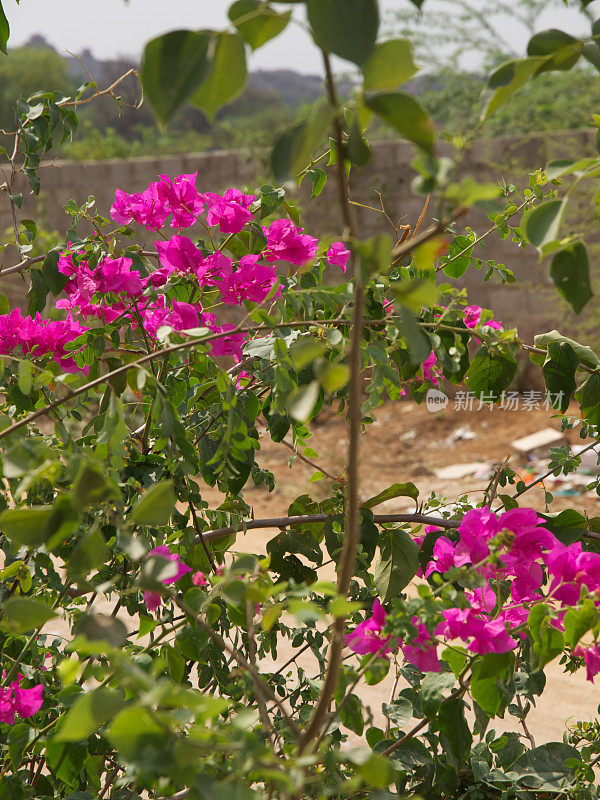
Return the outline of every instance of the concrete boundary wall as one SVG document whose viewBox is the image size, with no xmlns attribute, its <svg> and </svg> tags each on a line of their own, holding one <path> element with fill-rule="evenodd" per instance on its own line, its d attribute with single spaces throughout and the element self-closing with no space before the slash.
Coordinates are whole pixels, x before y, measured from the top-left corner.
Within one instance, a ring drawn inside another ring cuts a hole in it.
<svg viewBox="0 0 600 800">
<path fill-rule="evenodd" d="M 107 216 L 117 187 L 129 192 L 142 190 L 159 175 L 198 172 L 197 186 L 200 190 L 221 191 L 230 186 L 254 185 L 264 177 L 265 170 L 248 151 L 216 151 L 192 154 L 83 163 L 62 162 L 41 171 L 42 191 L 39 200 L 34 200 L 23 185 L 24 199 L 21 216 L 37 218 L 44 227 L 63 233 L 70 221 L 62 206 L 71 199 L 81 203 L 94 194 L 99 212 Z M 494 309 L 496 316 L 507 324 L 518 325 L 525 340 L 535 332 L 557 326 L 557 320 L 572 328 L 566 306 L 550 286 L 547 264 L 540 265 L 535 249 L 521 250 L 510 241 L 492 237 L 480 256 L 508 265 L 524 284 L 502 286 L 495 282 L 483 282 L 483 271 L 469 270 L 464 280 L 474 302 Z M 525 138 L 511 137 L 480 141 L 465 157 L 458 176 L 472 175 L 479 180 L 505 180 L 522 186 L 527 185 L 527 173 L 557 157 L 591 155 L 595 153 L 593 130 L 577 130 Z M 410 187 L 415 173 L 410 166 L 415 154 L 413 146 L 404 141 L 386 141 L 376 145 L 372 162 L 362 170 L 353 172 L 351 189 L 354 200 L 370 205 L 378 205 L 380 191 L 390 216 L 414 224 L 422 210 L 423 198 L 413 194 Z M 321 197 L 304 205 L 303 218 L 306 230 L 317 234 L 340 235 L 341 219 L 336 202 L 335 181 L 329 181 Z M 380 214 L 357 208 L 357 219 L 362 234 L 367 235 L 386 229 L 387 224 Z M 480 233 L 490 225 L 480 212 L 471 212 L 460 226 L 471 225 Z M 4 284 L 4 289 L 15 299 L 23 296 L 24 282 L 18 279 Z M 11 225 L 10 209 L 4 203 L 0 209 L 0 224 L 3 230 Z M 589 233 L 592 241 L 597 239 L 597 223 L 591 223 Z M 9 266 L 14 253 L 9 250 L 3 265 Z M 146 233 L 146 243 L 150 243 L 153 237 Z"/>
</svg>

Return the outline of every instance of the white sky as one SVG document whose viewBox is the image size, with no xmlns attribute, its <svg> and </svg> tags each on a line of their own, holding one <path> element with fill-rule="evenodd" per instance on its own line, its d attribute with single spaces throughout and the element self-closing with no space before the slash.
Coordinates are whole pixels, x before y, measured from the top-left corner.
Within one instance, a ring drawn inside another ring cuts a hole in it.
<svg viewBox="0 0 600 800">
<path fill-rule="evenodd" d="M 41 33 L 58 51 L 67 49 L 77 54 L 88 47 L 97 58 L 124 56 L 138 58 L 147 40 L 166 31 L 181 28 L 222 28 L 228 24 L 227 13 L 231 0 L 130 0 L 127 4 L 121 0 L 22 0 L 19 6 L 15 0 L 2 0 L 11 28 L 10 45 L 17 46 L 24 43 L 35 33 Z M 283 34 L 250 56 L 250 68 L 290 68 L 303 73 L 321 73 L 320 56 L 299 24 L 291 24 Z M 574 12 L 564 11 L 544 15 L 539 21 L 538 29 L 563 26 L 573 33 L 581 32 L 582 28 Z M 407 7 L 409 0 L 380 0 L 382 15 L 391 10 Z M 506 31 L 519 43 L 521 50 L 525 50 L 526 38 L 520 30 Z M 347 62 L 337 61 L 337 68 L 348 70 L 350 66 Z M 429 0 L 429 5 L 437 4 L 443 10 L 443 0 Z"/>
</svg>

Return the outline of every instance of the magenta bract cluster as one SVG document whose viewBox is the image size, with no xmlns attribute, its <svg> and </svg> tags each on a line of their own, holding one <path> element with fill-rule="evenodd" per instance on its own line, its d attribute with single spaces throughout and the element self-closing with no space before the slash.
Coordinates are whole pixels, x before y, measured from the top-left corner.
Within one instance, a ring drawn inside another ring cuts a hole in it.
<svg viewBox="0 0 600 800">
<path fill-rule="evenodd" d="M 434 542 L 433 556 L 420 577 L 428 577 L 434 573 L 445 574 L 452 568 L 469 567 L 487 580 L 485 586 L 474 591 L 465 591 L 466 606 L 441 610 L 441 620 L 431 633 L 416 616 L 412 621 L 417 630 L 417 637 L 401 646 L 405 658 L 423 671 L 439 671 L 438 642 L 460 640 L 473 654 L 502 653 L 515 649 L 525 636 L 524 628 L 533 605 L 543 602 L 555 610 L 550 624 L 563 631 L 563 619 L 568 609 L 578 603 L 584 588 L 591 594 L 600 592 L 600 554 L 583 551 L 580 541 L 567 546 L 543 525 L 544 521 L 532 508 L 517 508 L 498 515 L 485 507 L 466 512 L 458 529 L 459 538 L 456 542 L 443 535 Z M 358 654 L 373 653 L 385 655 L 398 648 L 399 642 L 383 632 L 388 616 L 377 598 L 373 603 L 372 615 L 346 637 L 346 645 Z M 600 671 L 600 649 L 594 645 L 588 648 L 578 647 L 573 654 L 585 658 L 588 680 Z M 499 597 L 492 587 L 500 581 L 509 581 L 510 593 L 506 602 L 499 606 Z M 436 529 L 431 527 L 417 540 L 420 545 L 427 533 Z"/>
<path fill-rule="evenodd" d="M 24 675 L 19 675 L 17 680 L 10 683 L 8 687 L 0 690 L 0 723 L 14 724 L 16 715 L 23 719 L 33 716 L 40 710 L 42 704 L 43 684 L 38 684 L 28 689 L 20 687 L 21 682 L 24 678 Z M 2 678 L 6 677 L 5 672 Z"/>
</svg>

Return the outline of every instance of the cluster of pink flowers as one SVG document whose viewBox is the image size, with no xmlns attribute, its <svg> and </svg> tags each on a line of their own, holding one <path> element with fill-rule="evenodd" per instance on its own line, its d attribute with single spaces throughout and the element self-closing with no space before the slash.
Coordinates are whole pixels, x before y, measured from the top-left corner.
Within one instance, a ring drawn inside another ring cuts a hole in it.
<svg viewBox="0 0 600 800">
<path fill-rule="evenodd" d="M 79 369 L 73 360 L 70 352 L 65 350 L 65 346 L 73 341 L 86 329 L 74 321 L 70 313 L 65 320 L 52 320 L 44 319 L 38 314 L 34 317 L 24 316 L 20 309 L 15 309 L 7 314 L 0 316 L 0 354 L 9 354 L 16 350 L 24 354 L 43 355 L 50 352 L 54 358 L 64 371 L 73 372 Z"/>
<path fill-rule="evenodd" d="M 27 689 L 21 687 L 20 684 L 24 677 L 23 675 L 19 674 L 18 679 L 14 681 L 6 688 L 0 690 L 0 723 L 14 724 L 16 714 L 23 719 L 33 716 L 40 710 L 42 703 L 43 685 L 39 684 Z M 7 677 L 4 672 L 3 678 Z"/>
<path fill-rule="evenodd" d="M 170 238 L 156 240 L 155 245 L 160 266 L 148 276 L 141 275 L 128 257 L 101 257 L 97 263 L 78 255 L 70 242 L 58 261 L 58 270 L 67 277 L 65 296 L 56 301 L 56 308 L 67 311 L 66 320 L 52 321 L 23 316 L 19 310 L 0 316 L 0 354 L 20 353 L 51 354 L 65 371 L 81 370 L 65 347 L 97 321 L 107 324 L 116 321 L 135 327 L 142 326 L 147 336 L 156 337 L 159 328 L 167 326 L 179 332 L 204 326 L 219 336 L 211 344 L 212 356 L 230 355 L 241 361 L 244 333 L 227 333 L 236 327 L 230 324 L 219 325 L 214 314 L 204 311 L 197 290 L 217 289 L 217 302 L 238 306 L 246 302 L 261 303 L 270 295 L 274 298 L 281 296 L 275 263 L 284 261 L 300 267 L 315 259 L 320 243 L 288 219 L 277 220 L 262 228 L 266 243 L 262 252 L 240 258 L 238 262 L 218 250 L 206 254 L 180 231 L 200 223 L 207 229 L 215 228 L 222 234 L 235 235 L 254 219 L 253 206 L 258 209 L 257 197 L 232 188 L 223 193 L 199 192 L 196 188 L 197 172 L 170 178 L 163 174 L 142 192 L 129 194 L 118 188 L 109 214 L 120 225 L 136 223 L 150 231 L 159 231 L 168 223 L 176 232 Z M 161 288 L 177 277 L 192 279 L 189 302 L 168 300 Z M 350 252 L 342 242 L 333 242 L 324 259 L 345 271 Z"/>
<path fill-rule="evenodd" d="M 578 602 L 583 588 L 593 595 L 600 596 L 600 554 L 582 551 L 581 543 L 564 545 L 542 524 L 544 520 L 532 508 L 515 508 L 497 516 L 488 507 L 467 511 L 458 529 L 459 537 L 456 542 L 443 535 L 436 539 L 432 556 L 421 578 L 436 573 L 443 575 L 452 568 L 469 566 L 488 581 L 483 588 L 465 592 L 467 603 L 462 607 L 444 609 L 433 635 L 446 641 L 461 640 L 473 654 L 500 653 L 515 649 L 524 635 L 523 628 L 533 605 L 542 602 L 550 605 L 555 613 L 550 623 L 562 630 L 562 621 L 567 610 Z M 357 653 L 388 653 L 397 648 L 399 643 L 382 633 L 387 615 L 377 599 L 371 617 L 346 636 L 346 644 Z M 405 658 L 423 671 L 440 671 L 437 644 L 423 623 L 415 617 L 413 623 L 417 629 L 417 637 L 402 647 Z M 589 648 L 578 647 L 573 655 L 584 657 L 589 681 L 600 671 L 600 649 L 594 645 Z M 491 587 L 496 581 L 509 581 L 510 593 L 505 604 L 498 608 L 498 597 Z M 436 529 L 430 528 L 417 540 L 420 545 L 426 533 Z M 547 593 L 541 590 L 548 584 Z"/>
</svg>

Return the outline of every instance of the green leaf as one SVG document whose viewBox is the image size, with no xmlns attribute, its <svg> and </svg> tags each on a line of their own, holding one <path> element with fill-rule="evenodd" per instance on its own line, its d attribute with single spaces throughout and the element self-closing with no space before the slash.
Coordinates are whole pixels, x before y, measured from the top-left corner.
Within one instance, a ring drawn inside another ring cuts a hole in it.
<svg viewBox="0 0 600 800">
<path fill-rule="evenodd" d="M 590 425 L 600 425 L 600 374 L 590 374 L 588 379 L 580 386 L 574 394 L 580 405 L 581 414 Z"/>
<path fill-rule="evenodd" d="M 423 278 L 414 278 L 414 279 L 394 281 L 389 284 L 396 300 L 413 311 L 418 313 L 423 308 L 433 305 L 438 301 L 438 290 L 435 284 L 430 280 Z"/>
<path fill-rule="evenodd" d="M 366 669 L 364 674 L 366 685 L 376 685 L 386 678 L 390 668 L 390 659 L 381 657 L 374 660 Z M 361 667 L 363 668 L 368 664 L 372 657 L 372 654 L 367 654 L 361 661 Z"/>
<path fill-rule="evenodd" d="M 118 499 L 118 494 L 114 486 L 109 481 L 99 465 L 86 460 L 83 460 L 73 486 L 73 501 L 81 508 L 83 508 L 112 499 Z"/>
<path fill-rule="evenodd" d="M 327 173 L 323 170 L 319 168 L 307 169 L 305 175 L 312 185 L 311 199 L 318 197 L 322 192 L 327 182 Z"/>
<path fill-rule="evenodd" d="M 402 136 L 417 145 L 428 153 L 432 153 L 434 149 L 435 131 L 432 121 L 425 111 L 415 98 L 408 94 L 400 91 L 376 94 L 366 96 L 364 101 L 366 106 L 396 129 Z"/>
<path fill-rule="evenodd" d="M 156 38 L 146 44 L 141 65 L 141 79 L 144 93 L 158 118 L 162 123 L 166 123 L 199 86 L 207 74 L 209 68 L 207 55 L 212 36 L 210 31 L 195 32 L 187 30 L 175 30 Z"/>
<path fill-rule="evenodd" d="M 0 625 L 5 630 L 14 634 L 21 634 L 41 627 L 48 621 L 56 616 L 55 612 L 45 604 L 29 598 L 23 597 L 11 597 L 4 603 Z"/>
<path fill-rule="evenodd" d="M 397 497 L 410 497 L 416 501 L 419 494 L 419 490 L 414 484 L 410 483 L 395 483 L 369 499 L 362 504 L 365 508 L 372 508 L 382 503 Z"/>
<path fill-rule="evenodd" d="M 453 674 L 448 672 L 426 672 L 422 681 L 420 697 L 423 712 L 426 717 L 433 719 L 439 711 L 440 706 L 445 698 L 445 693 L 453 687 L 455 682 L 455 678 Z"/>
<path fill-rule="evenodd" d="M 53 250 L 49 252 L 44 260 L 41 272 L 45 283 L 49 289 L 54 295 L 58 295 L 64 290 L 68 277 L 58 271 L 59 250 Z"/>
<path fill-rule="evenodd" d="M 419 70 L 413 61 L 412 46 L 408 39 L 388 39 L 376 45 L 368 60 L 362 65 L 363 87 L 365 92 L 388 90 L 393 90 L 411 78 Z"/>
<path fill-rule="evenodd" d="M 514 657 L 511 651 L 506 653 L 488 653 L 476 661 L 473 666 L 470 687 L 473 698 L 490 718 L 496 716 L 502 704 L 503 695 L 499 685 L 499 680 L 508 676 L 514 662 Z"/>
<path fill-rule="evenodd" d="M 27 360 L 20 360 L 18 363 L 18 385 L 19 389 L 23 395 L 28 395 L 31 393 L 33 382 L 32 376 L 33 370 L 33 364 Z"/>
<path fill-rule="evenodd" d="M 298 387 L 289 394 L 287 401 L 287 408 L 289 413 L 292 418 L 304 423 L 310 419 L 319 395 L 319 383 L 315 380 L 307 384 Z"/>
<path fill-rule="evenodd" d="M 9 38 L 10 32 L 10 27 L 2 6 L 2 3 L 0 3 L 0 49 L 3 53 L 7 54 L 7 43 Z"/>
<path fill-rule="evenodd" d="M 468 724 L 465 718 L 465 704 L 463 698 L 456 698 L 441 705 L 438 713 L 437 724 L 440 731 L 440 742 L 444 751 L 448 754 L 457 769 L 464 767 L 468 760 L 470 754 L 472 742 L 472 735 Z"/>
<path fill-rule="evenodd" d="M 11 726 L 7 735 L 8 753 L 12 766 L 16 773 L 21 762 L 24 750 L 30 739 L 33 735 L 33 729 L 28 724 L 22 723 L 18 723 Z"/>
<path fill-rule="evenodd" d="M 175 506 L 175 495 L 172 480 L 166 480 L 155 484 L 138 499 L 130 512 L 129 519 L 132 523 L 143 525 L 167 525 Z"/>
<path fill-rule="evenodd" d="M 298 176 L 292 172 L 292 164 L 296 150 L 296 142 L 305 127 L 306 123 L 300 122 L 283 132 L 275 141 L 271 154 L 270 164 L 272 173 L 275 180 L 282 183 L 290 179 L 294 179 Z"/>
<path fill-rule="evenodd" d="M 362 705 L 360 700 L 357 695 L 351 694 L 345 698 L 345 701 L 338 707 L 338 714 L 341 724 L 351 730 L 359 736 L 361 736 L 364 728 L 364 723 Z"/>
<path fill-rule="evenodd" d="M 298 131 L 294 141 L 289 170 L 292 175 L 296 175 L 312 161 L 312 157 L 317 147 L 325 141 L 335 115 L 335 110 L 328 102 L 322 101 L 314 105 L 304 125 Z"/>
<path fill-rule="evenodd" d="M 565 342 L 571 345 L 581 363 L 593 369 L 600 367 L 600 359 L 590 347 L 582 345 L 578 342 L 563 335 L 558 330 L 553 330 L 546 333 L 536 335 L 534 338 L 534 345 L 539 348 L 547 348 L 550 342 L 554 341 Z M 544 357 L 541 355 L 532 354 L 530 358 L 534 363 L 543 364 Z"/>
<path fill-rule="evenodd" d="M 200 107 L 212 121 L 217 110 L 233 100 L 242 90 L 246 81 L 247 71 L 244 41 L 240 35 L 226 32 L 214 34 L 209 51 L 209 70 L 199 86 L 193 93 L 190 99 L 192 103 Z"/>
<path fill-rule="evenodd" d="M 52 506 L 31 506 L 22 508 L 8 509 L 0 513 L 0 528 L 7 538 L 21 545 L 29 547 L 37 547 L 45 543 L 48 537 L 47 527 L 52 515 Z"/>
<path fill-rule="evenodd" d="M 67 742 L 82 741 L 95 732 L 104 724 L 112 719 L 124 703 L 124 695 L 122 691 L 115 689 L 100 687 L 83 693 L 75 702 L 66 715 L 58 731 L 54 737 L 54 741 Z"/>
<path fill-rule="evenodd" d="M 486 346 L 482 346 L 473 359 L 465 375 L 465 383 L 473 394 L 487 402 L 492 402 L 499 399 L 503 391 L 509 387 L 516 372 L 517 363 L 513 354 L 494 349 L 490 351 Z"/>
<path fill-rule="evenodd" d="M 547 356 L 542 368 L 545 384 L 553 406 L 564 413 L 568 408 L 571 397 L 576 387 L 575 374 L 579 364 L 579 360 L 572 346 L 566 341 L 560 342 L 554 341 L 548 343 Z"/>
<path fill-rule="evenodd" d="M 418 557 L 419 549 L 413 538 L 403 531 L 386 529 L 381 531 L 379 543 L 380 553 L 380 559 L 375 568 L 374 579 L 375 586 L 382 601 L 386 602 L 397 596 L 410 582 L 414 577 L 419 567 Z"/>
<path fill-rule="evenodd" d="M 114 719 L 107 733 L 107 737 L 111 743 L 125 759 L 132 760 L 143 757 L 149 758 L 149 753 L 154 753 L 156 758 L 168 735 L 166 730 L 156 719 L 152 712 L 145 707 L 137 706 L 129 706 L 121 711 Z"/>
<path fill-rule="evenodd" d="M 229 18 L 248 44 L 255 50 L 282 32 L 289 22 L 291 15 L 291 10 L 280 14 L 259 0 L 238 0 L 230 6 L 228 13 Z"/>
<path fill-rule="evenodd" d="M 100 646 L 107 644 L 115 648 L 121 647 L 127 638 L 127 629 L 124 623 L 117 618 L 100 613 L 86 613 L 79 618 L 74 626 L 74 632 L 77 636 L 84 637 L 90 642 L 96 643 Z"/>
<path fill-rule="evenodd" d="M 378 0 L 307 0 L 307 13 L 309 22 L 317 44 L 324 49 L 360 66 L 370 57 L 375 45 L 379 24 Z"/>
<path fill-rule="evenodd" d="M 346 142 L 345 155 L 352 166 L 363 167 L 372 159 L 372 151 L 359 125 L 356 117 L 354 117 L 351 124 L 349 134 Z"/>
<path fill-rule="evenodd" d="M 339 363 L 335 364 L 326 363 L 318 372 L 318 379 L 320 384 L 327 393 L 332 394 L 341 389 L 349 382 L 350 376 L 350 369 L 347 365 Z"/>
<path fill-rule="evenodd" d="M 554 199 L 528 210 L 524 215 L 522 221 L 522 232 L 526 239 L 540 251 L 548 244 L 557 240 L 560 226 L 566 205 L 566 200 Z"/>
<path fill-rule="evenodd" d="M 529 56 L 553 56 L 537 70 L 537 74 L 551 70 L 569 70 L 577 63 L 583 51 L 584 46 L 582 42 L 565 32 L 557 29 L 549 29 L 535 34 L 528 43 L 527 52 Z"/>
<path fill-rule="evenodd" d="M 465 649 L 459 646 L 454 645 L 445 648 L 441 654 L 441 659 L 447 662 L 457 679 L 465 667 L 467 660 L 467 653 Z"/>
<path fill-rule="evenodd" d="M 549 791 L 556 789 L 565 794 L 565 782 L 573 777 L 572 769 L 564 762 L 570 759 L 575 759 L 579 764 L 582 755 L 576 747 L 560 742 L 552 742 L 527 751 L 516 760 L 510 767 L 512 773 L 516 773 L 517 776 L 527 776 L 527 787 L 537 787 Z M 527 794 L 533 794 L 529 790 Z"/>
<path fill-rule="evenodd" d="M 106 544 L 103 534 L 98 528 L 93 528 L 76 545 L 71 552 L 67 564 L 67 572 L 70 578 L 80 578 L 86 576 L 96 568 L 106 563 L 110 556 L 110 551 Z"/>
<path fill-rule="evenodd" d="M 532 57 L 507 62 L 497 69 L 490 77 L 488 81 L 488 87 L 490 91 L 490 96 L 482 115 L 482 119 L 486 120 L 499 108 L 520 88 L 533 76 L 534 76 L 547 61 L 547 57 Z"/>
<path fill-rule="evenodd" d="M 400 325 L 403 337 L 406 341 L 409 355 L 412 363 L 418 365 L 424 362 L 429 355 L 432 349 L 430 340 L 418 324 L 414 315 L 410 309 L 405 306 L 399 308 Z"/>
<path fill-rule="evenodd" d="M 382 703 L 382 712 L 396 727 L 401 728 L 413 718 L 413 705 L 409 700 L 403 697 L 399 696 L 390 704 Z"/>
<path fill-rule="evenodd" d="M 558 540 L 564 544 L 571 544 L 577 541 L 581 541 L 588 529 L 589 523 L 588 518 L 574 509 L 565 509 L 558 513 L 542 514 L 545 521 L 543 524 L 555 535 Z"/>
<path fill-rule="evenodd" d="M 533 644 L 531 656 L 533 670 L 541 669 L 560 654 L 564 647 L 564 636 L 552 623 L 548 606 L 543 603 L 539 603 L 533 607 L 528 616 L 528 625 Z"/>
<path fill-rule="evenodd" d="M 586 248 L 579 241 L 564 248 L 554 255 L 550 268 L 550 275 L 559 293 L 571 306 L 576 314 L 580 312 L 593 296 L 590 280 L 589 262 Z"/>
<path fill-rule="evenodd" d="M 290 349 L 290 354 L 292 361 L 295 370 L 299 371 L 318 358 L 323 354 L 324 348 L 324 343 L 318 339 L 305 337 L 294 343 Z"/>
<path fill-rule="evenodd" d="M 563 620 L 565 629 L 565 645 L 573 649 L 582 637 L 587 632 L 597 625 L 600 620 L 600 615 L 595 606 L 591 598 L 586 598 L 580 608 L 569 608 Z"/>
</svg>

